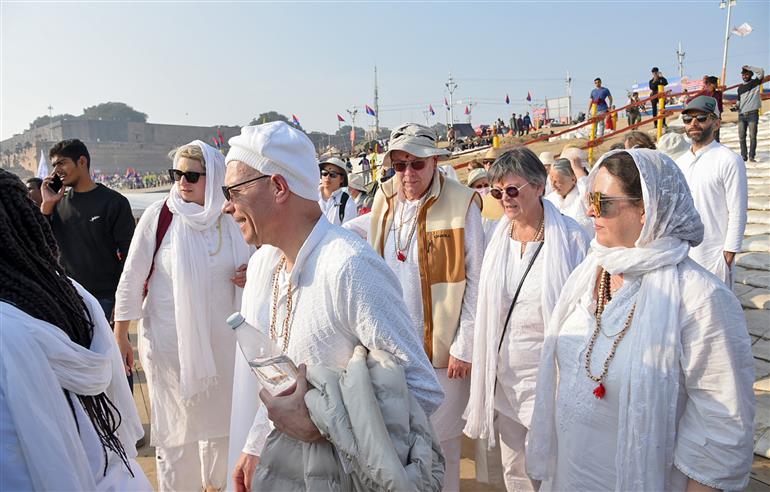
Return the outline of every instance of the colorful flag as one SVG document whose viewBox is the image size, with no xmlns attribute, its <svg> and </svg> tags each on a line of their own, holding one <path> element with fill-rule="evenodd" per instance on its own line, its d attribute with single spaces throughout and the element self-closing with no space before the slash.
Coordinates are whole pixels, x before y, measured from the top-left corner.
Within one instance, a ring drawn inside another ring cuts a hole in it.
<svg viewBox="0 0 770 492">
<path fill-rule="evenodd" d="M 432 106 L 432 104 L 429 104 L 429 111 L 432 116 L 435 115 L 435 112 Z"/>
<path fill-rule="evenodd" d="M 220 144 L 217 138 L 218 137 L 212 137 L 212 139 L 216 148 L 220 148 Z"/>
<path fill-rule="evenodd" d="M 355 139 L 355 128 L 353 127 L 351 127 L 350 136 L 351 148 L 354 147 Z"/>
<path fill-rule="evenodd" d="M 526 98 L 527 101 L 531 102 L 532 100 L 532 96 L 530 91 L 529 90 Z"/>
<path fill-rule="evenodd" d="M 470 113 L 470 109 L 469 106 L 466 105 L 464 113 L 467 115 L 471 114 Z"/>
<path fill-rule="evenodd" d="M 738 27 L 734 27 L 731 31 L 731 33 L 735 34 L 742 37 L 747 35 L 751 33 L 753 30 L 752 25 L 751 27 L 748 23 L 744 23 Z"/>
<path fill-rule="evenodd" d="M 339 114 L 337 114 L 338 123 L 339 122 L 345 122 L 345 119 Z"/>
<path fill-rule="evenodd" d="M 292 120 L 294 125 L 297 126 L 301 126 L 299 121 L 296 115 L 292 114 Z"/>
<path fill-rule="evenodd" d="M 505 103 L 508 104 L 510 103 L 509 95 L 507 94 L 506 93 L 505 99 Z"/>
<path fill-rule="evenodd" d="M 217 133 L 219 141 L 219 145 L 223 145 L 224 143 L 224 139 L 222 134 L 220 130 L 218 128 Z"/>
<path fill-rule="evenodd" d="M 376 114 L 374 110 L 367 104 L 365 106 L 366 113 L 372 116 L 376 116 Z"/>
<path fill-rule="evenodd" d="M 444 97 L 444 105 L 448 108 L 449 108 L 449 104 L 446 97 Z"/>
</svg>

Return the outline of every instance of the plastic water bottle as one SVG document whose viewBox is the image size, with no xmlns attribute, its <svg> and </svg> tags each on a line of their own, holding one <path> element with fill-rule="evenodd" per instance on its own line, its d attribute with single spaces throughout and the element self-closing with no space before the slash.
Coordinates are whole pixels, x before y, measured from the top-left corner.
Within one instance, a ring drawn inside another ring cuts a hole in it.
<svg viewBox="0 0 770 492">
<path fill-rule="evenodd" d="M 247 323 L 241 313 L 235 312 L 227 319 L 227 323 L 235 332 L 238 344 L 250 367 L 265 389 L 275 396 L 292 386 L 296 382 L 297 369 L 292 360 L 280 349 L 276 343 L 261 331 Z"/>
</svg>

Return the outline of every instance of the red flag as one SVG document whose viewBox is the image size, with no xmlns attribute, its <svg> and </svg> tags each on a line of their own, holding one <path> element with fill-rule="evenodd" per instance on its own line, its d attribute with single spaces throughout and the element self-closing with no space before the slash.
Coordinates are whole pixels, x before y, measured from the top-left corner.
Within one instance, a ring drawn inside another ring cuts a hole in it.
<svg viewBox="0 0 770 492">
<path fill-rule="evenodd" d="M 296 115 L 292 114 L 292 120 L 294 125 L 299 126 L 300 126 L 300 122 L 297 117 Z"/>
<path fill-rule="evenodd" d="M 429 104 L 429 111 L 431 115 L 435 115 L 435 112 L 433 108 L 432 109 L 432 104 Z"/>
<path fill-rule="evenodd" d="M 341 115 L 337 114 L 338 123 L 339 122 L 345 122 L 345 120 Z"/>
<path fill-rule="evenodd" d="M 530 91 L 529 90 L 526 98 L 527 101 L 531 102 L 532 100 L 532 96 Z"/>
<path fill-rule="evenodd" d="M 505 103 L 508 104 L 510 103 L 509 95 L 507 94 L 506 93 L 505 99 Z"/>
<path fill-rule="evenodd" d="M 219 140 L 218 142 L 217 137 L 212 137 L 213 143 L 214 141 L 214 146 L 218 148 L 220 147 Z"/>
<path fill-rule="evenodd" d="M 463 112 L 467 115 L 471 114 L 470 113 L 470 110 L 468 106 L 465 107 L 465 112 Z"/>
<path fill-rule="evenodd" d="M 222 134 L 220 130 L 218 128 L 217 132 L 217 136 L 218 134 L 220 144 L 222 144 L 224 143 L 224 139 Z"/>
<path fill-rule="evenodd" d="M 350 136 L 351 147 L 355 146 L 354 145 L 355 139 L 355 128 L 353 127 L 351 127 Z"/>
<path fill-rule="evenodd" d="M 372 108 L 367 104 L 365 104 L 365 110 L 367 114 L 372 116 L 376 116 L 376 114 L 373 108 Z"/>
</svg>

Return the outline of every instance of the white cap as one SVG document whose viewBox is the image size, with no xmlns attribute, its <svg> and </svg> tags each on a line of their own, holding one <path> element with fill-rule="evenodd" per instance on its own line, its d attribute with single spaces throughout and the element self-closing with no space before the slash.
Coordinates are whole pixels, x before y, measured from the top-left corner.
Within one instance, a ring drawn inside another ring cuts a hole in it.
<svg viewBox="0 0 770 492">
<path fill-rule="evenodd" d="M 240 135 L 228 139 L 230 149 L 225 159 L 226 163 L 237 160 L 267 175 L 280 174 L 285 178 L 291 192 L 303 198 L 314 201 L 318 201 L 318 164 L 313 144 L 304 133 L 281 121 L 259 125 L 242 127 Z"/>
<path fill-rule="evenodd" d="M 657 150 L 667 155 L 673 160 L 675 160 L 690 149 L 690 144 L 684 135 L 676 132 L 664 133 L 656 145 Z"/>
<path fill-rule="evenodd" d="M 347 172 L 345 163 L 340 159 L 336 157 L 330 157 L 323 160 L 319 163 L 319 167 L 324 166 L 322 165 L 328 164 L 333 165 L 339 168 L 343 173 Z"/>
<path fill-rule="evenodd" d="M 548 151 L 544 151 L 539 154 L 539 159 L 542 163 L 545 166 L 549 166 L 554 164 L 555 160 L 554 155 L 552 152 Z"/>
<path fill-rule="evenodd" d="M 355 189 L 359 191 L 366 192 L 367 190 L 366 185 L 364 179 L 362 175 L 357 173 L 351 173 L 348 177 L 348 188 Z"/>
</svg>

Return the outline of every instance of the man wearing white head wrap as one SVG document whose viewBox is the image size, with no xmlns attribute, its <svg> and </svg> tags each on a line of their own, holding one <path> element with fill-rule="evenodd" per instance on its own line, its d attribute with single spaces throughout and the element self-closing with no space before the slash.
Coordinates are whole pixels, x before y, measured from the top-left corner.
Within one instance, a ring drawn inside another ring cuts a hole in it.
<svg viewBox="0 0 770 492">
<path fill-rule="evenodd" d="M 240 296 L 250 251 L 232 218 L 221 213 L 224 200 L 221 191 L 225 173 L 224 156 L 211 146 L 197 140 L 172 152 L 173 166 L 169 173 L 175 182 L 167 198 L 151 205 L 142 215 L 132 242 L 116 295 L 116 335 L 128 368 L 132 365 L 132 354 L 127 332 L 129 321 L 139 319 L 139 354 L 147 377 L 152 409 L 151 443 L 156 447 L 159 490 L 198 490 L 209 487 L 219 490 L 225 486 L 227 477 L 227 455 L 235 347 L 235 336 L 225 322 L 226 318 L 240 306 Z M 158 218 L 169 211 L 172 216 L 168 231 L 157 244 Z"/>
<path fill-rule="evenodd" d="M 527 470 L 531 477 L 544 481 L 542 490 L 740 490 L 747 485 L 752 462 L 754 402 L 752 389 L 753 369 L 750 342 L 740 304 L 723 283 L 687 257 L 690 247 L 703 239 L 703 227 L 682 173 L 668 156 L 646 148 L 607 152 L 589 174 L 590 214 L 595 218 L 597 233 L 587 259 L 571 274 L 556 305 L 547 330 L 539 368 L 536 407 L 527 454 Z"/>
<path fill-rule="evenodd" d="M 274 397 L 260 387 L 243 357 L 237 357 L 233 408 L 230 457 L 235 490 L 249 490 L 271 427 L 305 444 L 324 440 L 311 420 L 304 399 L 307 388 L 303 364 L 343 369 L 357 345 L 384 350 L 392 354 L 403 367 L 407 386 L 427 415 L 432 414 L 444 397 L 434 373 L 411 324 L 397 279 L 375 251 L 353 233 L 330 223 L 322 214 L 318 204 L 318 166 L 313 145 L 306 135 L 282 122 L 243 127 L 240 135 L 230 139 L 224 192 L 228 197 L 223 210 L 235 218 L 245 239 L 260 248 L 249 261 L 249 276 L 244 292 L 242 314 L 250 324 L 269 333 L 300 368 L 295 391 L 288 395 Z M 262 475 L 272 473 L 265 467 Z M 266 404 L 260 405 L 258 395 Z"/>
</svg>

